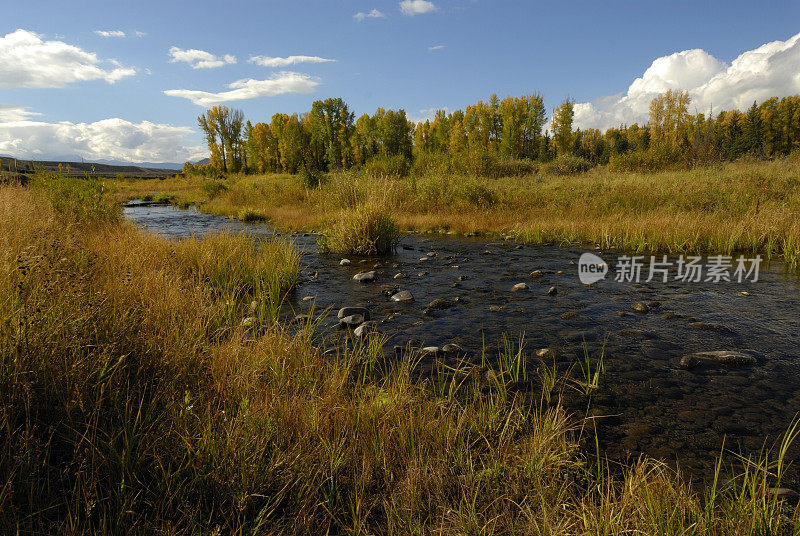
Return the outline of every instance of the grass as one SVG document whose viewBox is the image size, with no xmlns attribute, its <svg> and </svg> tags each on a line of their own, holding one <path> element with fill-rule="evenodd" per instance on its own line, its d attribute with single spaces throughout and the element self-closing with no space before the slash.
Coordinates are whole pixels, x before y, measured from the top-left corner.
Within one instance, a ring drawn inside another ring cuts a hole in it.
<svg viewBox="0 0 800 536">
<path fill-rule="evenodd" d="M 797 437 L 795 424 L 775 450 L 738 461 L 731 483 L 697 490 L 661 462 L 645 459 L 626 467 L 612 466 L 583 446 L 585 422 L 579 416 L 567 415 L 557 400 L 542 402 L 538 377 L 525 373 L 523 344 L 506 340 L 498 360 L 487 357 L 482 365 L 438 363 L 434 372 L 421 373 L 419 356 L 408 352 L 398 358 L 383 355 L 381 338 L 372 336 L 329 357 L 313 344 L 313 321 L 292 332 L 265 313 L 253 329 L 242 327 L 241 319 L 251 314 L 251 303 L 279 303 L 296 278 L 298 258 L 291 245 L 226 234 L 171 242 L 140 231 L 105 212 L 102 191 L 78 192 L 80 182 L 39 188 L 0 187 L 0 533 L 19 534 L 601 534 L 790 535 L 800 531 L 800 512 L 768 490 L 782 481 L 788 445 Z"/>
<path fill-rule="evenodd" d="M 728 254 L 735 251 L 785 257 L 792 264 L 800 263 L 800 224 L 797 217 L 800 207 L 800 157 L 796 154 L 776 161 L 742 161 L 689 170 L 648 173 L 613 172 L 601 167 L 574 176 L 542 173 L 498 179 L 489 179 L 433 173 L 400 179 L 374 177 L 364 172 L 334 173 L 316 189 L 304 188 L 296 178 L 286 175 L 232 177 L 225 182 L 226 190 L 210 198 L 201 189 L 205 179 L 178 178 L 161 181 L 109 181 L 117 199 L 136 197 L 155 191 L 168 191 L 183 201 L 197 201 L 203 211 L 235 217 L 244 207 L 259 211 L 278 225 L 293 229 L 323 229 L 343 210 L 347 211 L 377 198 L 403 231 L 511 235 L 521 241 L 537 244 L 589 243 L 636 252 L 659 251 L 675 253 Z"/>
<path fill-rule="evenodd" d="M 396 247 L 399 237 L 397 226 L 391 216 L 380 207 L 368 205 L 360 205 L 352 209 L 343 210 L 328 228 L 320 241 L 321 249 L 342 254 L 371 255 L 378 255 L 390 253 Z"/>
</svg>

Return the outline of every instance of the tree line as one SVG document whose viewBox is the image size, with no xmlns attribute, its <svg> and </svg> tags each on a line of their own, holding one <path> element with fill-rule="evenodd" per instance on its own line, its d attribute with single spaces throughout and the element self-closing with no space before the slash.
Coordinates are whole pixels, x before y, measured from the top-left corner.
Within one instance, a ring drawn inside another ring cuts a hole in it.
<svg viewBox="0 0 800 536">
<path fill-rule="evenodd" d="M 243 112 L 223 106 L 213 107 L 197 118 L 210 150 L 210 163 L 200 166 L 187 163 L 184 172 L 207 173 L 325 172 L 365 165 L 403 175 L 412 165 L 438 165 L 444 162 L 461 171 L 484 174 L 495 168 L 530 170 L 532 165 L 557 161 L 571 162 L 582 169 L 599 164 L 622 170 L 655 170 L 674 165 L 690 165 L 749 156 L 767 158 L 780 157 L 800 148 L 800 96 L 773 97 L 752 105 L 745 113 L 738 110 L 689 114 L 690 97 L 687 91 L 671 90 L 652 99 L 648 123 L 627 125 L 601 131 L 596 129 L 573 129 L 574 101 L 567 99 L 554 109 L 550 129 L 543 99 L 539 93 L 501 99 L 496 96 L 454 112 L 438 111 L 432 119 L 416 123 L 408 119 L 404 110 L 377 109 L 375 113 L 356 117 L 341 97 L 315 101 L 307 114 L 274 114 L 269 122 L 245 123 Z"/>
</svg>

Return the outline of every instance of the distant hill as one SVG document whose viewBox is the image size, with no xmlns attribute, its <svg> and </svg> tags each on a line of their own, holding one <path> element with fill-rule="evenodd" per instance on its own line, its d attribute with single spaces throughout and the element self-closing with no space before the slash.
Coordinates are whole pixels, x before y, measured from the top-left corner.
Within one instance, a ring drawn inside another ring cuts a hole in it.
<svg viewBox="0 0 800 536">
<path fill-rule="evenodd" d="M 2 160 L 2 170 L 25 174 L 33 173 L 35 169 L 43 169 L 51 171 L 58 171 L 61 164 L 61 173 L 68 173 L 72 176 L 83 176 L 114 177 L 120 175 L 131 178 L 165 178 L 180 172 L 181 165 L 175 164 L 151 164 L 147 163 L 134 165 L 125 163 L 58 161 L 44 161 L 15 159 L 9 156 L 0 156 Z"/>
</svg>

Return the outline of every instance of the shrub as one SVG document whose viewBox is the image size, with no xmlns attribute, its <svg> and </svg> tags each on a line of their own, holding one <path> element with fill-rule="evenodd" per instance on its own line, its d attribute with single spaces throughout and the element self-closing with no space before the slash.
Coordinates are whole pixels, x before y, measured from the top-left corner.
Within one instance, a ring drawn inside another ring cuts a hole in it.
<svg viewBox="0 0 800 536">
<path fill-rule="evenodd" d="M 88 177 L 84 178 L 69 177 L 50 172 L 38 172 L 34 180 L 34 188 L 43 191 L 55 211 L 64 216 L 83 222 L 108 222 L 117 220 L 120 216 L 120 207 L 104 195 L 104 185 L 96 179 Z"/>
<path fill-rule="evenodd" d="M 201 185 L 201 191 L 207 196 L 209 200 L 214 198 L 218 196 L 229 189 L 220 180 L 205 180 Z"/>
<path fill-rule="evenodd" d="M 246 223 L 251 223 L 262 222 L 267 219 L 265 215 L 253 209 L 247 208 L 240 210 L 237 217 L 241 222 Z"/>
<path fill-rule="evenodd" d="M 538 165 L 530 159 L 501 158 L 495 161 L 493 169 L 490 172 L 490 176 L 496 178 L 522 176 L 532 175 L 538 172 Z"/>
<path fill-rule="evenodd" d="M 330 229 L 320 240 L 320 246 L 323 251 L 329 251 L 343 254 L 376 255 L 389 253 L 395 248 L 399 239 L 399 231 L 394 221 L 388 213 L 378 207 L 366 205 L 362 205 L 353 209 L 342 211 Z"/>
<path fill-rule="evenodd" d="M 561 155 L 552 161 L 546 164 L 546 171 L 551 174 L 558 175 L 565 175 L 579 173 L 587 171 L 593 167 L 591 163 L 586 159 L 581 157 L 568 155 Z"/>
<path fill-rule="evenodd" d="M 387 156 L 383 155 L 378 155 L 367 161 L 365 165 L 365 169 L 368 174 L 375 177 L 383 177 L 402 178 L 408 176 L 410 169 L 410 165 L 407 159 L 402 155 Z"/>
<path fill-rule="evenodd" d="M 303 187 L 310 189 L 318 189 L 323 182 L 325 176 L 320 172 L 304 165 L 299 172 L 299 177 Z"/>
<path fill-rule="evenodd" d="M 643 151 L 638 151 L 610 156 L 608 168 L 614 171 L 641 172 L 648 172 L 664 170 L 673 168 L 682 167 L 683 161 L 683 156 L 679 150 L 666 146 L 655 146 Z"/>
<path fill-rule="evenodd" d="M 492 189 L 478 181 L 467 181 L 462 187 L 461 196 L 472 205 L 478 208 L 485 209 L 489 209 L 497 203 L 497 195 Z"/>
</svg>

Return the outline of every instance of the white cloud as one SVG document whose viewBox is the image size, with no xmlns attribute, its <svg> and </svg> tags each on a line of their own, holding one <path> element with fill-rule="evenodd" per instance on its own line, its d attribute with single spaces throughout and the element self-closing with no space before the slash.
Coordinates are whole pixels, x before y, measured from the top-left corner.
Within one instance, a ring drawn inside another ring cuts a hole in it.
<svg viewBox="0 0 800 536">
<path fill-rule="evenodd" d="M 427 0 L 402 0 L 399 4 L 400 11 L 405 15 L 411 16 L 419 14 L 423 14 L 436 11 L 437 7 L 431 2 Z"/>
<path fill-rule="evenodd" d="M 627 93 L 603 97 L 592 102 L 575 104 L 575 126 L 581 128 L 595 128 L 604 129 L 622 124 L 644 123 L 648 120 L 649 104 L 653 97 L 670 89 L 688 90 L 691 98 L 690 111 L 707 113 L 712 107 L 716 111 L 734 109 L 746 110 L 754 101 L 761 101 L 772 96 L 778 97 L 800 93 L 800 33 L 787 40 L 771 42 L 741 54 L 729 65 L 700 49 L 686 50 L 656 59 L 640 78 L 633 81 L 629 87 Z"/>
<path fill-rule="evenodd" d="M 235 56 L 227 54 L 220 57 L 206 51 L 195 49 L 191 49 L 185 50 L 174 46 L 169 49 L 170 63 L 184 62 L 188 64 L 194 69 L 206 69 L 222 67 L 227 64 L 235 64 L 237 61 Z"/>
<path fill-rule="evenodd" d="M 64 122 L 54 123 L 27 121 L 0 122 L 0 153 L 13 155 L 19 158 L 40 159 L 74 155 L 89 160 L 109 159 L 136 162 L 182 162 L 202 158 L 208 154 L 203 145 L 186 145 L 186 138 L 197 133 L 190 127 L 151 123 L 146 121 L 137 124 L 118 118 L 112 118 L 90 123 L 80 123 Z"/>
<path fill-rule="evenodd" d="M 372 10 L 366 13 L 364 12 L 360 12 L 356 13 L 353 17 L 359 22 L 364 20 L 367 18 L 386 18 L 385 14 L 378 10 L 373 8 Z"/>
<path fill-rule="evenodd" d="M 302 63 L 325 63 L 334 62 L 338 60 L 324 58 L 316 56 L 296 55 L 285 57 L 251 56 L 247 62 L 267 67 L 282 67 Z"/>
<path fill-rule="evenodd" d="M 101 37 L 108 38 L 113 37 L 122 38 L 126 37 L 125 32 L 120 30 L 95 30 L 94 33 Z"/>
<path fill-rule="evenodd" d="M 434 46 L 429 46 L 428 49 L 430 51 L 436 51 L 441 50 L 446 48 L 446 46 L 444 45 L 436 45 Z"/>
<path fill-rule="evenodd" d="M 250 99 L 267 96 L 273 96 L 290 93 L 299 93 L 304 94 L 311 93 L 319 83 L 306 74 L 287 71 L 273 74 L 269 79 L 263 80 L 246 79 L 235 81 L 227 86 L 232 90 L 216 93 L 196 90 L 178 89 L 164 91 L 165 95 L 187 99 L 199 106 L 207 107 L 226 102 Z"/>
<path fill-rule="evenodd" d="M 439 110 L 443 110 L 448 115 L 450 111 L 448 107 L 433 107 L 431 108 L 418 110 L 418 113 L 413 115 L 409 115 L 408 119 L 415 123 L 423 123 L 427 120 L 428 121 L 432 121 Z"/>
<path fill-rule="evenodd" d="M 4 104 L 0 103 L 0 122 L 24 121 L 33 116 L 42 115 L 39 113 L 29 111 L 27 107 L 23 106 L 8 104 Z"/>
<path fill-rule="evenodd" d="M 137 30 L 135 33 L 136 37 L 141 38 L 146 36 L 147 35 L 145 32 Z"/>
<path fill-rule="evenodd" d="M 43 41 L 36 33 L 19 29 L 0 38 L 0 87 L 13 88 L 58 88 L 74 82 L 102 79 L 109 83 L 113 83 L 121 79 L 135 74 L 135 69 L 118 66 L 109 70 L 100 66 L 103 62 L 94 54 L 60 41 Z"/>
</svg>

